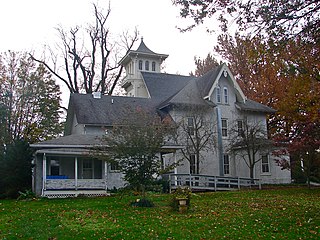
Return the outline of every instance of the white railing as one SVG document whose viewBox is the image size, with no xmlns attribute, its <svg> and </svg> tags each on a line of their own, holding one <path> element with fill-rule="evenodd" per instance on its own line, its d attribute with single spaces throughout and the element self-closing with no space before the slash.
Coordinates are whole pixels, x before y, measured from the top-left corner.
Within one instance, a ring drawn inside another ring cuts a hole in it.
<svg viewBox="0 0 320 240">
<path fill-rule="evenodd" d="M 225 177 L 217 176 L 206 175 L 184 174 L 167 174 L 164 176 L 169 182 L 170 190 L 179 187 L 183 187 L 187 186 L 194 190 L 208 190 L 212 191 L 225 190 L 239 189 L 244 188 L 257 187 L 261 190 L 261 183 L 260 179 L 242 178 Z"/>
<path fill-rule="evenodd" d="M 45 188 L 46 190 L 55 189 L 106 189 L 106 180 L 104 179 L 46 179 L 46 183 Z"/>
</svg>

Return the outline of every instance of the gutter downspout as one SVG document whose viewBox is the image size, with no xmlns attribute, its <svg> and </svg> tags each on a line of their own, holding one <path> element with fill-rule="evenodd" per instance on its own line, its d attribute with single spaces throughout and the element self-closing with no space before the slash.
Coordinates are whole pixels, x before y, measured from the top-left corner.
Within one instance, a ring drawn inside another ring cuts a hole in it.
<svg viewBox="0 0 320 240">
<path fill-rule="evenodd" d="M 218 151 L 219 169 L 219 174 L 220 176 L 224 176 L 223 156 L 223 151 L 222 134 L 222 124 L 221 115 L 221 111 L 219 107 L 216 107 L 217 120 L 217 124 L 218 144 Z"/>
</svg>

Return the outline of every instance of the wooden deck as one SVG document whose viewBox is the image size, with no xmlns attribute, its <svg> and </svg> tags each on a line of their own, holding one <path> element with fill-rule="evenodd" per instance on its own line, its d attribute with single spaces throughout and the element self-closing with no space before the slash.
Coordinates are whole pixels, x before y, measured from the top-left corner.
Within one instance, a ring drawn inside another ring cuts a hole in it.
<svg viewBox="0 0 320 240">
<path fill-rule="evenodd" d="M 260 179 L 242 178 L 223 177 L 219 176 L 202 175 L 186 174 L 168 174 L 163 177 L 169 181 L 170 191 L 179 187 L 189 187 L 193 191 L 222 191 L 239 190 L 242 188 L 257 188 L 261 189 L 261 183 Z"/>
</svg>

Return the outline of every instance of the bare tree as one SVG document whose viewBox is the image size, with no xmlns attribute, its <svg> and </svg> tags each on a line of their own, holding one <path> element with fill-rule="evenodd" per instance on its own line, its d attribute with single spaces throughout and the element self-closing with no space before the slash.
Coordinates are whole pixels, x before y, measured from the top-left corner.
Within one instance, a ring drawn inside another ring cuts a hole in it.
<svg viewBox="0 0 320 240">
<path fill-rule="evenodd" d="M 207 114 L 211 107 L 205 106 L 207 107 L 201 106 L 191 105 L 184 108 L 184 116 L 178 123 L 178 129 L 176 139 L 177 143 L 185 147 L 181 151 L 185 159 L 189 160 L 190 166 L 190 173 L 199 174 L 200 172 L 200 164 L 201 160 L 205 157 L 204 154 L 214 150 L 215 143 L 214 132 L 214 125 L 212 119 L 209 118 Z"/>
<path fill-rule="evenodd" d="M 265 153 L 270 151 L 273 147 L 272 141 L 268 139 L 266 127 L 260 122 L 256 122 L 250 121 L 246 118 L 242 121 L 238 121 L 236 125 L 231 128 L 230 133 L 230 143 L 228 147 L 230 151 L 236 155 L 241 157 L 241 158 L 245 163 L 248 167 L 250 172 L 250 178 L 254 179 L 254 168 L 256 164 L 262 159 L 262 155 L 258 153 Z"/>
<path fill-rule="evenodd" d="M 123 71 L 123 66 L 119 65 L 120 55 L 121 50 L 125 50 L 122 55 L 123 56 L 130 50 L 138 38 L 138 32 L 136 28 L 132 36 L 126 32 L 120 36 L 120 40 L 115 42 L 111 37 L 110 31 L 108 27 L 107 22 L 111 11 L 110 4 L 105 14 L 93 3 L 95 22 L 86 29 L 77 26 L 66 32 L 60 25 L 57 29 L 61 42 L 59 46 L 62 56 L 63 61 L 60 68 L 59 57 L 51 48 L 50 52 L 52 56 L 52 63 L 42 59 L 37 58 L 31 54 L 32 59 L 42 64 L 56 77 L 60 80 L 65 83 L 71 93 L 78 93 L 82 92 L 89 93 L 100 91 L 101 93 L 111 95 L 113 92 L 120 78 Z M 85 46 L 86 42 L 85 37 L 87 40 L 89 47 Z M 59 70 L 62 66 L 64 75 Z"/>
</svg>

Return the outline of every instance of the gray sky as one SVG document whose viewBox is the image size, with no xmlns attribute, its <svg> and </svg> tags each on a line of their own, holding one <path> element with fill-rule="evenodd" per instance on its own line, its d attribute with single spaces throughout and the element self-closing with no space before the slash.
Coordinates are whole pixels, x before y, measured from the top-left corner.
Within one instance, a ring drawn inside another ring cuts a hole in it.
<svg viewBox="0 0 320 240">
<path fill-rule="evenodd" d="M 165 62 L 165 72 L 186 75 L 195 68 L 194 63 L 194 55 L 203 58 L 212 50 L 215 43 L 215 37 L 207 33 L 204 27 L 198 28 L 191 32 L 181 33 L 176 28 L 176 26 L 186 22 L 180 19 L 179 14 L 179 9 L 172 5 L 171 0 L 111 0 L 110 28 L 112 33 L 116 35 L 127 30 L 132 31 L 137 27 L 147 46 L 152 50 L 158 53 L 169 54 L 169 56 Z M 57 33 L 55 29 L 60 23 L 66 30 L 75 25 L 83 25 L 93 19 L 93 13 L 92 2 L 99 3 L 97 5 L 107 9 L 108 0 L 12 0 L 8 1 L 2 0 L 0 7 L 0 28 L 1 32 L 0 45 L 0 53 L 8 50 L 19 51 L 28 51 L 33 50 L 40 53 L 43 49 L 44 45 L 53 45 L 57 40 Z M 134 49 L 138 46 L 139 42 L 137 42 Z"/>
</svg>

